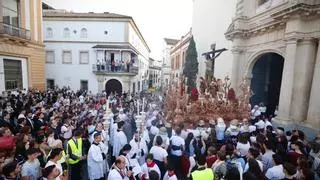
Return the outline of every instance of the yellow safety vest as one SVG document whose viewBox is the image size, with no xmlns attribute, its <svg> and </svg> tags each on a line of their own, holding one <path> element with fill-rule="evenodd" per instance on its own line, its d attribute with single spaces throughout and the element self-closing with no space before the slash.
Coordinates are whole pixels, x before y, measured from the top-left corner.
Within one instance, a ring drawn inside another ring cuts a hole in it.
<svg viewBox="0 0 320 180">
<path fill-rule="evenodd" d="M 76 145 L 73 139 L 71 139 L 68 141 L 68 145 L 70 146 L 72 154 L 80 158 L 82 155 L 82 139 L 80 138 L 78 138 L 77 141 L 78 148 Z M 69 157 L 69 161 L 68 159 L 69 164 L 75 164 L 79 162 L 80 160 L 81 159 L 74 160 Z"/>
<path fill-rule="evenodd" d="M 203 170 L 197 170 L 192 173 L 191 174 L 193 180 L 214 180 L 214 174 L 212 170 L 212 169 L 207 168 Z"/>
</svg>

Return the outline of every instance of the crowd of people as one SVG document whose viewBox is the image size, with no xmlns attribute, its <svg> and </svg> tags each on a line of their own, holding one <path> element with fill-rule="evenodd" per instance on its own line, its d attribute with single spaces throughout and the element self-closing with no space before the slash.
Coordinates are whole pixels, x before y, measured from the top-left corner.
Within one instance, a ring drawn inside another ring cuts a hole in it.
<svg viewBox="0 0 320 180">
<path fill-rule="evenodd" d="M 285 131 L 283 127 L 273 127 L 272 123 L 274 115 L 266 116 L 265 105 L 255 106 L 250 111 L 251 115 L 250 119 L 236 120 L 225 123 L 222 117 L 205 122 L 201 120 L 196 124 L 184 123 L 177 125 L 170 124 L 170 120 L 165 119 L 162 110 L 164 105 L 162 96 L 154 94 L 112 94 L 107 97 L 103 94 L 93 94 L 89 92 L 75 92 L 65 89 L 52 91 L 40 92 L 35 90 L 27 91 L 4 92 L 0 97 L 0 171 L 2 179 L 21 179 L 25 180 L 48 179 L 63 180 L 67 179 L 76 180 L 87 179 L 134 180 L 190 180 L 255 180 L 262 179 L 279 180 L 286 179 L 308 180 L 319 179 L 320 171 L 320 137 L 315 137 L 313 141 L 307 141 L 306 135 L 300 130 Z"/>
</svg>

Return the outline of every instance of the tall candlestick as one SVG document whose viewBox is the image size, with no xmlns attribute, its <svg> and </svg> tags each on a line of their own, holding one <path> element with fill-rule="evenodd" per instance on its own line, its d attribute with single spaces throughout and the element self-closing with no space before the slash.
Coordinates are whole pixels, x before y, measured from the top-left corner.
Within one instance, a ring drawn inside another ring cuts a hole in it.
<svg viewBox="0 0 320 180">
<path fill-rule="evenodd" d="M 107 99 L 106 106 L 106 113 L 108 113 L 109 109 L 109 99 Z"/>
<path fill-rule="evenodd" d="M 144 113 L 145 108 L 144 110 L 145 106 L 145 98 L 143 98 L 143 101 L 142 110 Z"/>
<path fill-rule="evenodd" d="M 138 116 L 139 114 L 140 110 L 139 112 L 140 109 L 139 104 L 139 100 L 137 100 L 137 112 Z"/>
</svg>

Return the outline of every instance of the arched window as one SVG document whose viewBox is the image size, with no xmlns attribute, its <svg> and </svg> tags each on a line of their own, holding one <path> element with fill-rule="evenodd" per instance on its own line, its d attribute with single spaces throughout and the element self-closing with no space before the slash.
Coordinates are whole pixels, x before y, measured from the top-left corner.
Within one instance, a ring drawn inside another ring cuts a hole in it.
<svg viewBox="0 0 320 180">
<path fill-rule="evenodd" d="M 69 28 L 64 28 L 63 35 L 63 37 L 69 37 L 70 36 L 70 32 Z"/>
<path fill-rule="evenodd" d="M 48 38 L 52 38 L 53 36 L 53 32 L 52 28 L 48 27 L 46 30 L 46 37 Z"/>
<path fill-rule="evenodd" d="M 87 38 L 87 29 L 86 28 L 82 28 L 81 30 L 80 37 L 83 38 Z"/>
</svg>

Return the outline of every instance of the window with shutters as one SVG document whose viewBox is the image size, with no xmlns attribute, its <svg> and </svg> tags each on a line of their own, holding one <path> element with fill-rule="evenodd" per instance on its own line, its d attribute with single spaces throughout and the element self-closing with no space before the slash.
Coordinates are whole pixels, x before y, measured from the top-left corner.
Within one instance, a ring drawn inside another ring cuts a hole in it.
<svg viewBox="0 0 320 180">
<path fill-rule="evenodd" d="M 80 90 L 84 90 L 88 91 L 88 80 L 80 80 Z"/>
<path fill-rule="evenodd" d="M 10 90 L 18 88 L 18 89 L 22 89 L 23 85 L 22 80 L 23 80 L 22 75 L 22 65 L 20 60 L 3 59 L 4 70 L 5 88 L 6 90 Z"/>
<path fill-rule="evenodd" d="M 89 52 L 87 51 L 80 51 L 80 56 L 79 54 L 80 58 L 80 64 L 88 64 L 89 62 Z"/>
<path fill-rule="evenodd" d="M 70 32 L 69 28 L 64 28 L 63 33 L 63 37 L 68 38 L 66 37 L 70 37 Z"/>
<path fill-rule="evenodd" d="M 63 51 L 62 56 L 62 62 L 65 64 L 71 64 L 72 62 L 72 55 L 71 51 Z"/>
<path fill-rule="evenodd" d="M 52 27 L 51 29 L 50 27 L 46 29 L 46 37 L 48 38 L 52 38 L 53 36 L 53 32 Z"/>
<path fill-rule="evenodd" d="M 47 89 L 49 89 L 53 90 L 55 87 L 55 83 L 54 79 L 47 79 Z"/>
<path fill-rule="evenodd" d="M 86 28 L 82 28 L 80 33 L 80 37 L 83 38 L 87 38 L 87 29 Z"/>
<path fill-rule="evenodd" d="M 55 58 L 54 51 L 46 51 L 46 63 L 54 63 L 55 62 Z"/>
</svg>

